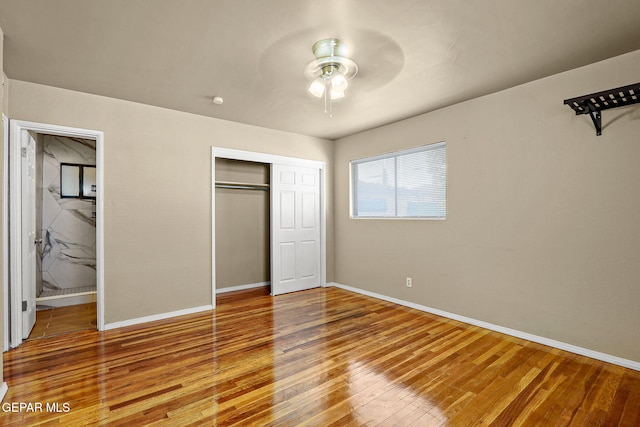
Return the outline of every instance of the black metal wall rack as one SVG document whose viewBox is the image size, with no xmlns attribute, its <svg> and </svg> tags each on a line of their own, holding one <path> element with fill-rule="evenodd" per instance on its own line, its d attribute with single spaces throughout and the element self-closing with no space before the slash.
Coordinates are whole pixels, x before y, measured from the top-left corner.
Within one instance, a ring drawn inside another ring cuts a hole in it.
<svg viewBox="0 0 640 427">
<path fill-rule="evenodd" d="M 605 91 L 564 100 L 564 104 L 569 105 L 576 113 L 576 115 L 585 114 L 589 114 L 594 124 L 597 135 L 601 135 L 602 131 L 601 116 L 601 111 L 614 108 L 640 103 L 640 83 L 634 84 Z"/>
</svg>

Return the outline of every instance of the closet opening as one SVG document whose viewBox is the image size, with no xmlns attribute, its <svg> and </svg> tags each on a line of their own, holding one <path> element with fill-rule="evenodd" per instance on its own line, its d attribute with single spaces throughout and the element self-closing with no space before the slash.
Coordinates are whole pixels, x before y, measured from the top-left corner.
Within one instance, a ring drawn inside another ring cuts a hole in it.
<svg viewBox="0 0 640 427">
<path fill-rule="evenodd" d="M 216 299 L 249 298 L 253 296 L 270 294 L 271 264 L 270 239 L 270 164 L 257 162 L 222 158 L 215 158 L 215 260 Z"/>
<path fill-rule="evenodd" d="M 212 305 L 215 309 L 218 295 L 259 290 L 264 294 L 275 296 L 326 285 L 326 244 L 325 163 L 320 161 L 217 147 L 212 147 Z"/>
</svg>

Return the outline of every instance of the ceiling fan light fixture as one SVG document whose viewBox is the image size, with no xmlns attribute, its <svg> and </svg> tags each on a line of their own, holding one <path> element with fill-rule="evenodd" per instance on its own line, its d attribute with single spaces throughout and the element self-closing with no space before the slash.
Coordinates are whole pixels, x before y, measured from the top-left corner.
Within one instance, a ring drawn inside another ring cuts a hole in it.
<svg viewBox="0 0 640 427">
<path fill-rule="evenodd" d="M 330 92 L 330 97 L 332 101 L 341 99 L 345 97 L 345 93 L 346 92 L 342 91 L 331 89 Z"/>
<path fill-rule="evenodd" d="M 345 92 L 349 85 L 348 80 L 352 79 L 358 72 L 358 66 L 353 60 L 344 56 L 347 51 L 346 45 L 339 40 L 334 38 L 318 40 L 313 46 L 312 50 L 316 59 L 312 61 L 305 67 L 305 75 L 311 82 L 308 89 L 312 95 L 319 98 L 324 95 L 325 112 L 332 118 L 331 105 L 331 101 L 340 99 L 345 97 Z"/>
<path fill-rule="evenodd" d="M 311 83 L 309 86 L 308 91 L 314 96 L 319 98 L 323 96 L 325 88 L 325 83 L 322 77 L 316 77 Z"/>
<path fill-rule="evenodd" d="M 331 77 L 331 81 L 332 89 L 343 92 L 347 89 L 348 85 L 348 81 L 344 75 L 338 71 L 335 71 Z"/>
</svg>

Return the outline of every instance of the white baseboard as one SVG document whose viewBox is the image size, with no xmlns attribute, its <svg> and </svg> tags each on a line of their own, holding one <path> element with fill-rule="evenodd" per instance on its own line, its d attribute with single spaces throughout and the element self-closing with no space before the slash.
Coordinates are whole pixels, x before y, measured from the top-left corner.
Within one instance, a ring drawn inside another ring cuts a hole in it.
<svg viewBox="0 0 640 427">
<path fill-rule="evenodd" d="M 216 294 L 219 294 L 229 292 L 249 289 L 262 287 L 271 285 L 270 284 L 270 281 L 262 282 L 235 286 L 216 289 Z"/>
<path fill-rule="evenodd" d="M 129 326 L 171 318 L 210 310 L 214 310 L 212 305 L 206 305 L 204 306 L 196 307 L 170 312 L 153 315 L 121 321 L 105 324 L 104 330 L 109 330 Z"/>
<path fill-rule="evenodd" d="M 476 326 L 552 347 L 595 359 L 627 368 L 640 371 L 640 362 L 619 357 L 544 337 L 486 322 L 429 307 L 357 288 L 333 282 L 326 285 L 333 286 L 350 291 L 397 304 Z"/>
<path fill-rule="evenodd" d="M 37 306 L 45 307 L 62 307 L 83 304 L 96 302 L 96 293 L 90 294 L 63 298 L 42 300 L 40 301 L 36 301 Z"/>
<path fill-rule="evenodd" d="M 3 382 L 0 386 L 0 402 L 2 402 L 8 390 L 8 386 L 6 382 Z"/>
</svg>

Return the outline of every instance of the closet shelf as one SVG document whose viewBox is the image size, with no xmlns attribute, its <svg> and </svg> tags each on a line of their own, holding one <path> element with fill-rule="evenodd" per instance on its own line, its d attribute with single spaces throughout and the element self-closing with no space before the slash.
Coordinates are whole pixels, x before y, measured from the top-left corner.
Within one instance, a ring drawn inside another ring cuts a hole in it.
<svg viewBox="0 0 640 427">
<path fill-rule="evenodd" d="M 601 135 L 602 131 L 601 118 L 601 111 L 614 108 L 640 103 L 640 83 L 634 84 L 609 90 L 564 100 L 564 104 L 569 105 L 576 113 L 576 115 L 585 114 L 589 114 L 595 126 L 597 135 Z"/>
<path fill-rule="evenodd" d="M 246 183 L 242 182 L 220 181 L 215 181 L 215 188 L 237 189 L 254 190 L 259 190 L 268 191 L 271 185 L 267 184 Z"/>
</svg>

